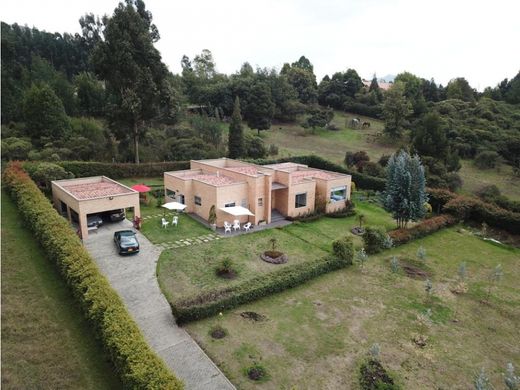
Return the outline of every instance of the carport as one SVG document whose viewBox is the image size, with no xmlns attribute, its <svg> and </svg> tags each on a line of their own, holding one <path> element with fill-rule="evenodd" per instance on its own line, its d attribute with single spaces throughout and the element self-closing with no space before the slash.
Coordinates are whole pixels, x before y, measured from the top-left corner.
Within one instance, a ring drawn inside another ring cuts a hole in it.
<svg viewBox="0 0 520 390">
<path fill-rule="evenodd" d="M 134 217 L 140 217 L 139 193 L 132 189 L 105 176 L 92 177 L 52 181 L 52 193 L 54 206 L 61 214 L 65 214 L 70 222 L 72 222 L 71 214 L 73 210 L 78 214 L 79 226 L 82 238 L 86 239 L 88 236 L 87 215 L 91 214 L 120 209 L 134 208 Z"/>
</svg>

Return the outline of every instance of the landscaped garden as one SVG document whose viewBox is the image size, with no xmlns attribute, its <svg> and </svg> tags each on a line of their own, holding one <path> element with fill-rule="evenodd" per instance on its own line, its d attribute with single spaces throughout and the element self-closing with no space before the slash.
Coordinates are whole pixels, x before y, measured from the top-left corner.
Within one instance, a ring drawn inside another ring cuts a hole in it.
<svg viewBox="0 0 520 390">
<path fill-rule="evenodd" d="M 354 266 L 325 275 L 293 289 L 244 305 L 211 318 L 188 324 L 187 329 L 237 386 L 245 389 L 258 387 L 257 382 L 247 378 L 247 368 L 254 366 L 264 368 L 269 378 L 260 385 L 264 389 L 297 388 L 357 388 L 359 369 L 373 343 L 381 345 L 380 361 L 403 388 L 435 388 L 468 389 L 480 368 L 484 368 L 492 383 L 499 388 L 508 362 L 518 363 L 520 359 L 518 324 L 520 320 L 520 288 L 517 279 L 520 269 L 520 251 L 482 240 L 460 225 L 370 257 L 363 268 Z M 427 280 L 408 277 L 404 270 L 410 264 L 425 271 L 432 285 L 431 295 L 426 292 Z M 468 291 L 460 290 L 460 265 L 463 261 L 466 265 L 465 284 Z M 495 283 L 490 276 L 498 264 L 502 264 L 503 278 Z M 209 333 L 221 327 L 227 335 L 221 339 L 214 338 Z M 397 257 L 400 266 L 396 273 L 392 272 L 391 261 L 393 255 Z M 424 261 L 416 258 L 420 247 L 424 248 Z M 333 220 L 324 218 L 318 222 L 324 224 Z M 163 277 L 165 268 L 160 267 L 159 277 Z M 311 230 L 314 223 L 306 224 Z"/>
</svg>

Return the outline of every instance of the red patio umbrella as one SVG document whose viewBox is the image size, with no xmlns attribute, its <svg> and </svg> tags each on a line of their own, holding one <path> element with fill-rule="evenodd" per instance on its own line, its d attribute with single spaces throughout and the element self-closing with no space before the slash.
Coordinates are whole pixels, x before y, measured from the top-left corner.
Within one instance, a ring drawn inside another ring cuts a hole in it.
<svg viewBox="0 0 520 390">
<path fill-rule="evenodd" d="M 141 193 L 145 193 L 150 191 L 151 189 L 151 188 L 143 184 L 137 184 L 131 187 L 131 188 Z"/>
</svg>

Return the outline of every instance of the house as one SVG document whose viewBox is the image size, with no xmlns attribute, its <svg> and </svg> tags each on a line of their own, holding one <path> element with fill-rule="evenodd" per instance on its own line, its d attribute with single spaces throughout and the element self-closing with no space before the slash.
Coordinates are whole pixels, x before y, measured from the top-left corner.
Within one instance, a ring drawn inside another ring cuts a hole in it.
<svg viewBox="0 0 520 390">
<path fill-rule="evenodd" d="M 345 201 L 350 198 L 351 175 L 311 168 L 305 165 L 290 162 L 270 165 L 257 165 L 231 159 L 222 158 L 207 160 L 193 160 L 189 163 L 191 169 L 164 173 L 164 184 L 166 201 L 176 201 L 187 205 L 186 212 L 194 213 L 207 221 L 211 206 L 215 205 L 217 217 L 217 226 L 222 227 L 224 222 L 237 219 L 224 210 L 229 207 L 241 206 L 251 211 L 255 215 L 250 217 L 244 216 L 240 217 L 240 222 L 250 221 L 254 224 L 271 223 L 274 216 L 295 217 L 314 211 L 317 204 L 323 203 L 327 214 L 345 208 Z"/>
</svg>

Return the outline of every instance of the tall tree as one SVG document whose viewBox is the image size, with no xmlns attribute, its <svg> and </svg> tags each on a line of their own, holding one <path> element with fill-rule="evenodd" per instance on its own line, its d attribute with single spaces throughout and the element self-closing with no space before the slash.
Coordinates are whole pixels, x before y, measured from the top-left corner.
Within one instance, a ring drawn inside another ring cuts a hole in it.
<svg viewBox="0 0 520 390">
<path fill-rule="evenodd" d="M 63 105 L 61 101 L 51 88 L 45 84 L 39 85 L 33 85 L 26 93 L 23 106 L 23 111 L 25 119 L 26 129 L 27 134 L 33 139 L 38 140 L 42 137 L 47 137 L 53 140 L 57 140 L 65 136 L 70 129 L 70 122 Z"/>
<path fill-rule="evenodd" d="M 425 216 L 425 204 L 428 199 L 425 189 L 425 180 L 424 169 L 418 156 L 411 157 L 406 151 L 399 151 L 390 157 L 387 167 L 387 180 L 383 198 L 385 209 L 391 212 L 399 228 L 404 228 L 409 221 L 416 221 Z"/>
<path fill-rule="evenodd" d="M 105 94 L 102 84 L 97 80 L 93 74 L 87 72 L 83 72 L 74 77 L 74 82 L 76 89 L 78 110 L 82 115 L 91 116 L 97 116 L 101 115 L 103 111 Z"/>
<path fill-rule="evenodd" d="M 231 121 L 229 126 L 228 147 L 228 156 L 231 158 L 237 158 L 241 157 L 245 155 L 244 144 L 244 138 L 243 133 L 242 120 L 240 108 L 240 100 L 238 96 L 235 99 L 233 112 L 231 117 Z"/>
<path fill-rule="evenodd" d="M 458 99 L 470 102 L 475 102 L 475 90 L 471 87 L 466 79 L 461 77 L 450 80 L 446 88 L 447 98 L 450 99 Z"/>
<path fill-rule="evenodd" d="M 135 163 L 139 163 L 139 140 L 144 134 L 151 121 L 156 119 L 170 120 L 174 117 L 175 99 L 175 92 L 167 80 L 168 71 L 161 59 L 160 54 L 153 44 L 159 39 L 158 29 L 152 22 L 152 14 L 146 10 L 143 0 L 127 0 L 119 4 L 110 18 L 104 18 L 103 38 L 96 45 L 93 52 L 92 61 L 99 76 L 105 81 L 109 99 L 107 110 L 110 126 L 121 135 L 129 135 L 133 138 Z"/>
<path fill-rule="evenodd" d="M 252 86 L 246 113 L 246 118 L 248 126 L 252 129 L 257 129 L 259 136 L 261 130 L 266 130 L 270 128 L 274 113 L 274 105 L 272 101 L 271 92 L 268 84 L 264 82 L 257 82 Z"/>
<path fill-rule="evenodd" d="M 413 133 L 412 143 L 415 151 L 421 155 L 434 157 L 444 162 L 445 162 L 449 152 L 449 146 L 445 128 L 441 118 L 437 112 L 429 112 L 420 121 L 417 127 Z"/>
<path fill-rule="evenodd" d="M 392 137 L 400 137 L 405 125 L 407 117 L 412 113 L 412 107 L 410 103 L 404 95 L 405 85 L 401 82 L 396 82 L 386 93 L 386 98 L 383 107 L 383 113 L 385 121 L 385 126 L 384 131 Z"/>
</svg>

